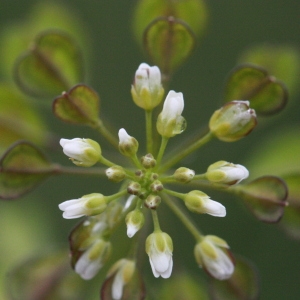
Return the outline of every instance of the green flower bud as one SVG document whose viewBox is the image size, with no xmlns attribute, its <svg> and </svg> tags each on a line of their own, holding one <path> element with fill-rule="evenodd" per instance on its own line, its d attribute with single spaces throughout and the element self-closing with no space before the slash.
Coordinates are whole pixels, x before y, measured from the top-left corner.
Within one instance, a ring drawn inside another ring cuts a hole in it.
<svg viewBox="0 0 300 300">
<path fill-rule="evenodd" d="M 154 168 L 156 164 L 156 161 L 151 153 L 147 154 L 141 158 L 141 162 L 144 168 L 147 169 Z"/>
<path fill-rule="evenodd" d="M 157 196 L 159 195 L 150 194 L 146 199 L 144 203 L 144 205 L 148 208 L 152 209 L 156 209 L 158 207 L 161 202 L 161 197 Z"/>
<path fill-rule="evenodd" d="M 155 180 L 150 186 L 151 190 L 154 192 L 159 192 L 163 190 L 163 185 L 159 180 Z"/>
<path fill-rule="evenodd" d="M 174 172 L 173 176 L 175 180 L 179 182 L 186 183 L 190 182 L 194 177 L 195 175 L 195 171 L 192 170 L 184 167 L 180 167 Z"/>
<path fill-rule="evenodd" d="M 209 127 L 211 132 L 219 139 L 226 142 L 232 142 L 236 141 L 249 134 L 253 130 L 257 123 L 256 114 L 254 110 L 249 108 L 249 101 L 233 101 L 226 104 L 218 110 L 214 112 L 209 122 Z"/>
<path fill-rule="evenodd" d="M 139 195 L 142 190 L 141 185 L 137 182 L 132 181 L 132 182 L 129 183 L 127 187 L 127 190 L 129 194 L 135 195 Z"/>
<path fill-rule="evenodd" d="M 126 174 L 124 170 L 121 166 L 116 165 L 111 167 L 106 170 L 106 174 L 109 180 L 113 181 L 114 182 L 119 182 L 123 180 L 125 178 Z"/>
</svg>

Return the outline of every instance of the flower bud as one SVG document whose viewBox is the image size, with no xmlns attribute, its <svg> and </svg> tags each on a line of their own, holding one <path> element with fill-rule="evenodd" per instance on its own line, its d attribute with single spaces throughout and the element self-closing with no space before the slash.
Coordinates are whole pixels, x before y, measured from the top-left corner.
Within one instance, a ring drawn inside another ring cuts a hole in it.
<svg viewBox="0 0 300 300">
<path fill-rule="evenodd" d="M 164 103 L 162 112 L 159 115 L 157 121 L 157 130 L 161 136 L 169 138 L 179 134 L 184 131 L 186 127 L 186 123 L 185 119 L 181 116 L 184 106 L 183 93 L 177 93 L 174 91 L 169 91 Z"/>
<path fill-rule="evenodd" d="M 212 182 L 219 183 L 224 183 L 230 185 L 238 184 L 240 182 L 244 179 L 245 179 L 249 176 L 249 172 L 244 166 L 237 164 L 230 163 L 225 161 L 219 161 L 209 166 L 205 175 L 208 180 Z"/>
<path fill-rule="evenodd" d="M 171 274 L 173 265 L 172 254 L 173 250 L 173 246 L 171 237 L 166 233 L 160 231 L 150 234 L 146 240 L 146 252 L 148 255 L 153 274 L 157 278 L 160 276 L 164 278 L 169 278 Z"/>
<path fill-rule="evenodd" d="M 197 262 L 199 266 L 204 268 L 211 276 L 219 280 L 225 280 L 231 277 L 234 271 L 234 264 L 233 259 L 228 249 L 229 247 L 227 243 L 222 239 L 216 236 L 211 235 L 207 235 L 195 246 L 194 250 L 194 254 Z"/>
<path fill-rule="evenodd" d="M 129 283 L 132 279 L 133 275 L 135 271 L 135 263 L 133 260 L 125 259 L 120 259 L 112 266 L 108 272 L 107 277 L 107 278 L 113 276 L 113 281 L 111 289 L 111 293 L 112 299 L 117 300 L 122 299 L 124 286 Z"/>
<path fill-rule="evenodd" d="M 163 185 L 159 180 L 155 180 L 150 186 L 150 189 L 154 192 L 159 192 L 163 190 Z"/>
<path fill-rule="evenodd" d="M 142 190 L 141 185 L 137 182 L 136 182 L 133 181 L 128 184 L 127 189 L 128 193 L 132 195 L 139 195 Z"/>
<path fill-rule="evenodd" d="M 141 162 L 144 168 L 147 169 L 154 168 L 156 164 L 156 161 L 151 153 L 147 154 L 141 158 Z"/>
<path fill-rule="evenodd" d="M 218 217 L 225 217 L 226 215 L 226 210 L 224 206 L 218 202 L 211 200 L 209 196 L 204 193 L 200 191 L 194 190 L 185 195 L 185 199 L 184 197 L 185 204 L 190 211 L 203 214 L 205 213 Z"/>
<path fill-rule="evenodd" d="M 106 175 L 108 178 L 110 180 L 114 182 L 118 182 L 122 181 L 125 177 L 126 174 L 124 170 L 121 166 L 116 165 L 111 167 L 106 170 Z"/>
<path fill-rule="evenodd" d="M 73 163 L 78 166 L 87 167 L 92 166 L 98 162 L 101 156 L 101 150 L 100 145 L 96 142 L 90 139 L 75 138 L 70 140 L 66 139 L 60 139 L 60 144 L 63 148 L 64 154 L 68 156 Z"/>
<path fill-rule="evenodd" d="M 94 242 L 89 248 L 85 250 L 78 260 L 75 265 L 75 270 L 83 279 L 87 280 L 92 279 L 96 275 L 99 270 L 108 259 L 110 255 L 111 251 L 111 243 L 102 239 L 103 238 L 97 238 Z"/>
<path fill-rule="evenodd" d="M 139 67 L 135 74 L 135 78 L 131 90 L 131 94 L 134 101 L 136 105 L 146 110 L 151 110 L 158 105 L 159 105 L 162 100 L 164 94 L 164 90 L 161 83 L 161 74 L 159 68 L 156 66 L 150 67 L 147 63 L 142 63 Z"/>
<path fill-rule="evenodd" d="M 144 203 L 145 206 L 150 209 L 156 209 L 159 205 L 161 202 L 161 197 L 157 196 L 159 195 L 150 194 L 146 199 Z"/>
<path fill-rule="evenodd" d="M 184 167 L 180 167 L 174 172 L 173 176 L 175 180 L 179 182 L 186 183 L 190 182 L 194 177 L 195 175 L 195 171 L 192 170 Z"/>
<path fill-rule="evenodd" d="M 226 142 L 232 142 L 236 141 L 249 134 L 253 130 L 257 123 L 256 114 L 254 110 L 249 108 L 249 101 L 231 101 L 233 102 L 226 103 L 223 107 L 216 111 L 214 113 L 210 119 L 209 124 L 210 131 L 219 139 Z"/>
<path fill-rule="evenodd" d="M 141 229 L 144 224 L 145 220 L 144 215 L 140 210 L 136 209 L 127 214 L 125 220 L 127 227 L 127 234 L 129 238 L 133 237 L 137 231 Z"/>
<path fill-rule="evenodd" d="M 120 153 L 124 155 L 124 156 L 131 157 L 135 155 L 137 153 L 139 144 L 138 145 L 138 141 L 133 137 L 129 136 L 124 128 L 123 128 L 121 129 L 120 129 L 118 134 L 119 136 L 119 149 Z"/>
<path fill-rule="evenodd" d="M 91 194 L 85 195 L 78 199 L 74 199 L 66 201 L 60 204 L 59 205 L 59 209 L 63 211 L 64 211 L 63 216 L 66 219 L 71 219 L 80 217 L 85 216 L 91 216 L 99 214 L 101 214 L 106 208 L 107 207 L 106 198 L 104 195 L 97 193 L 93 193 Z"/>
</svg>

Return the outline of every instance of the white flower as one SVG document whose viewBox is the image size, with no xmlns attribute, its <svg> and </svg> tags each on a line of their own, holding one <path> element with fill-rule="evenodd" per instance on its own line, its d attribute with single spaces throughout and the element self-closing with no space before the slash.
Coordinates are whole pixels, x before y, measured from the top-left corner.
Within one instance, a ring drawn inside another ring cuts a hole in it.
<svg viewBox="0 0 300 300">
<path fill-rule="evenodd" d="M 171 89 L 168 94 L 165 100 L 162 111 L 158 117 L 157 122 L 157 129 L 160 134 L 165 137 L 171 137 L 182 132 L 185 128 L 185 119 L 181 116 L 184 106 L 183 93 L 177 93 Z"/>
<path fill-rule="evenodd" d="M 60 144 L 63 148 L 63 152 L 69 157 L 75 165 L 79 166 L 88 167 L 92 166 L 98 162 L 101 156 L 101 149 L 98 143 L 90 139 L 75 138 L 70 140 L 66 139 L 61 139 Z"/>
<path fill-rule="evenodd" d="M 210 275 L 219 280 L 225 280 L 231 277 L 234 271 L 234 265 L 233 260 L 228 251 L 229 246 L 224 240 L 216 236 L 208 235 L 203 238 L 202 242 L 197 243 L 195 247 L 194 252 L 196 260 L 200 267 L 203 267 Z"/>
<path fill-rule="evenodd" d="M 96 215 L 101 213 L 106 209 L 107 205 L 105 197 L 101 194 L 96 193 L 92 193 L 92 194 L 85 195 L 81 198 L 77 199 L 68 200 L 60 204 L 59 205 L 59 209 L 63 211 L 64 211 L 63 216 L 65 219 L 69 219 L 78 218 L 84 216 L 89 216 Z"/>
<path fill-rule="evenodd" d="M 142 63 L 138 68 L 135 74 L 135 78 L 132 87 L 131 92 L 134 102 L 140 107 L 146 110 L 151 110 L 155 107 L 161 102 L 164 92 L 161 82 L 161 74 L 159 68 L 156 66 L 150 67 L 147 63 Z"/>
<path fill-rule="evenodd" d="M 107 277 L 114 276 L 111 293 L 112 291 L 112 297 L 114 300 L 118 300 L 122 298 L 124 285 L 125 286 L 131 280 L 135 270 L 135 262 L 131 260 L 125 259 L 121 259 L 114 264 L 108 272 Z"/>
<path fill-rule="evenodd" d="M 106 241 L 102 239 L 98 239 L 88 248 L 84 252 L 77 261 L 75 265 L 75 270 L 83 279 L 87 280 L 92 279 L 107 260 L 111 252 L 111 243 Z"/>
<path fill-rule="evenodd" d="M 231 184 L 229 185 L 237 184 L 248 177 L 249 175 L 249 171 L 243 166 L 242 165 L 229 163 L 225 161 L 219 161 L 209 166 L 207 170 L 206 176 L 208 180 L 213 182 Z"/>
<path fill-rule="evenodd" d="M 121 128 L 118 133 L 119 139 L 119 151 L 125 156 L 131 157 L 132 156 L 136 154 L 138 150 L 138 141 L 133 137 L 127 134 L 126 130 L 123 128 Z"/>
<path fill-rule="evenodd" d="M 160 231 L 161 232 L 155 232 L 149 235 L 146 241 L 146 252 L 148 255 L 153 274 L 157 278 L 160 276 L 164 278 L 169 278 L 171 274 L 172 270 L 173 264 L 172 256 L 173 248 L 172 240 L 169 235 L 165 233 Z"/>
<path fill-rule="evenodd" d="M 226 215 L 226 208 L 221 204 L 220 203 L 210 199 L 210 197 L 201 191 L 194 190 L 185 195 L 184 199 L 186 207 L 190 210 L 197 213 L 205 213 L 218 217 L 225 217 Z"/>
</svg>

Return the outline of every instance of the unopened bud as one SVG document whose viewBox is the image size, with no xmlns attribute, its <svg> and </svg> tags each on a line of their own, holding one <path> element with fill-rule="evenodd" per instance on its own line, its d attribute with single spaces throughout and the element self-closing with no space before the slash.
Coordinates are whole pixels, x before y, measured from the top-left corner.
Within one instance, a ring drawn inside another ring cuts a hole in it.
<svg viewBox="0 0 300 300">
<path fill-rule="evenodd" d="M 141 191 L 141 185 L 137 182 L 136 182 L 133 181 L 129 183 L 127 187 L 127 190 L 129 194 L 135 195 L 139 195 Z"/>
<path fill-rule="evenodd" d="M 141 229 L 144 224 L 145 220 L 143 213 L 139 210 L 137 209 L 132 211 L 127 214 L 125 220 L 127 227 L 127 234 L 129 238 L 133 237 L 137 231 Z"/>
<path fill-rule="evenodd" d="M 158 195 L 150 194 L 146 199 L 144 203 L 145 206 L 150 209 L 156 209 L 159 205 L 161 203 L 161 199 Z"/>
<path fill-rule="evenodd" d="M 226 104 L 218 110 L 214 112 L 209 122 L 209 127 L 211 132 L 219 139 L 226 142 L 232 142 L 236 141 L 249 134 L 253 130 L 257 123 L 256 114 L 254 110 L 249 108 L 249 101 L 233 101 Z"/>
<path fill-rule="evenodd" d="M 159 180 L 155 180 L 150 186 L 151 190 L 154 192 L 159 192 L 163 190 L 163 185 Z"/>
<path fill-rule="evenodd" d="M 175 180 L 183 183 L 187 183 L 191 181 L 194 177 L 195 175 L 195 171 L 192 170 L 184 167 L 181 167 L 177 169 L 173 175 L 173 176 L 175 179 Z"/>
<path fill-rule="evenodd" d="M 111 167 L 106 170 L 106 174 L 109 180 L 113 181 L 114 182 L 118 182 L 122 181 L 125 177 L 126 174 L 124 170 L 121 166 L 116 165 Z"/>
<path fill-rule="evenodd" d="M 141 158 L 141 162 L 144 168 L 147 169 L 154 168 L 156 164 L 156 161 L 151 153 L 147 154 Z"/>
<path fill-rule="evenodd" d="M 137 153 L 139 144 L 138 145 L 138 141 L 133 137 L 128 135 L 125 129 L 123 128 L 121 129 L 120 129 L 118 134 L 119 136 L 119 149 L 120 153 L 124 155 L 124 156 L 131 157 L 135 155 Z"/>
</svg>

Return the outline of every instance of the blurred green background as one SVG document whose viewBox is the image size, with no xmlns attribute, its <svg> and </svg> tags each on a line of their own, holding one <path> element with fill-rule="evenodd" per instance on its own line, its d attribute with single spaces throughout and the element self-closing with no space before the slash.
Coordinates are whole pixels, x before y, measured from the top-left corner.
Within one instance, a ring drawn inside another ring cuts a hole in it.
<svg viewBox="0 0 300 300">
<path fill-rule="evenodd" d="M 236 65 L 241 54 L 250 47 L 263 43 L 290 45 L 300 51 L 300 2 L 294 0 L 207 1 L 209 20 L 206 32 L 192 56 L 176 73 L 169 88 L 183 92 L 185 101 L 184 115 L 188 123 L 187 130 L 169 143 L 174 146 L 195 130 L 206 125 L 211 115 L 221 104 L 224 81 L 229 71 Z M 136 1 L 72 0 L 60 0 L 56 5 L 62 5 L 72 17 L 70 21 L 70 30 L 83 47 L 86 66 L 87 83 L 99 93 L 101 100 L 101 114 L 105 119 L 112 120 L 117 128 L 125 127 L 128 132 L 141 141 L 143 137 L 144 121 L 143 111 L 133 104 L 130 94 L 130 86 L 136 69 L 141 62 L 151 63 L 139 48 L 132 34 L 133 11 Z M 0 263 L 1 281 L 6 282 L 8 271 L 21 260 L 31 255 L 53 249 L 67 248 L 67 237 L 71 229 L 77 222 L 63 219 L 57 205 L 66 199 L 73 199 L 92 192 L 110 193 L 115 190 L 114 185 L 97 179 L 72 176 L 63 176 L 49 179 L 36 190 L 19 200 L 0 202 L 0 229 L 1 250 Z M 235 199 L 222 194 L 208 191 L 212 199 L 222 202 L 227 207 L 227 217 L 221 219 L 208 216 L 192 216 L 204 233 L 218 235 L 228 242 L 233 252 L 249 258 L 259 269 L 261 284 L 261 299 L 300 299 L 300 243 L 290 238 L 276 225 L 264 224 L 258 221 Z M 234 143 L 213 142 L 185 160 L 185 165 L 200 173 L 204 172 L 208 165 L 218 160 L 225 160 L 244 165 L 256 176 L 270 174 L 281 175 L 285 172 L 282 157 L 287 159 L 289 168 L 300 169 L 300 126 L 299 91 L 295 90 L 285 110 L 274 117 L 259 119 L 259 126 L 246 138 Z M 207 279 L 195 263 L 193 254 L 194 240 L 186 238 L 186 231 L 170 212 L 162 222 L 163 229 L 173 237 L 175 271 L 186 269 L 196 278 Z M 11 34 L 11 26 L 27 20 L 35 7 L 50 1 L 0 0 L 0 30 L 3 35 Z M 49 128 L 59 138 L 87 137 L 102 141 L 96 133 L 87 128 L 65 124 L 51 115 L 51 101 L 45 100 L 39 110 Z M 52 160 L 66 165 L 71 165 L 58 147 L 56 151 L 48 151 Z M 148 286 L 152 283 L 164 284 L 165 280 L 153 278 L 145 253 L 144 273 L 149 277 Z M 11 81 L 2 55 L 0 59 L 1 80 L 5 82 Z M 284 136 L 287 147 L 281 147 L 277 168 L 276 149 L 271 143 L 276 139 L 281 146 Z M 97 299 L 97 290 L 101 280 L 97 277 L 93 280 L 92 299 Z M 3 283 L 0 287 L 0 299 L 5 299 Z M 263 165 L 268 153 L 275 159 Z M 293 144 L 297 150 L 289 154 L 289 143 Z M 55 27 L 59 24 L 51 24 L 51 17 L 48 23 Z M 110 149 L 103 146 L 104 153 Z M 299 77 L 294 80 L 300 83 Z M 123 227 L 122 235 L 126 235 Z"/>
</svg>

